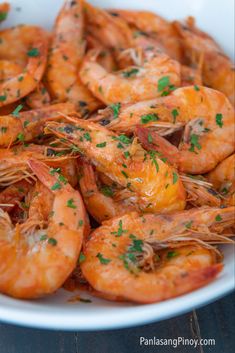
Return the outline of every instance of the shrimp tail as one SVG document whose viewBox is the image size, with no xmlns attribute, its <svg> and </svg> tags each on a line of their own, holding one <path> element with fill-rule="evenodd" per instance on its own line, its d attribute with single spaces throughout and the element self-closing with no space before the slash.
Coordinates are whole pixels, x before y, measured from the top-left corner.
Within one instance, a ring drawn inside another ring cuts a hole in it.
<svg viewBox="0 0 235 353">
<path fill-rule="evenodd" d="M 58 189 L 54 190 L 53 191 L 53 187 L 55 184 L 55 176 L 50 174 L 50 168 L 45 164 L 35 159 L 32 159 L 28 160 L 28 165 L 37 176 L 40 181 L 48 188 L 55 193 Z M 57 174 L 56 172 L 55 175 Z"/>
</svg>

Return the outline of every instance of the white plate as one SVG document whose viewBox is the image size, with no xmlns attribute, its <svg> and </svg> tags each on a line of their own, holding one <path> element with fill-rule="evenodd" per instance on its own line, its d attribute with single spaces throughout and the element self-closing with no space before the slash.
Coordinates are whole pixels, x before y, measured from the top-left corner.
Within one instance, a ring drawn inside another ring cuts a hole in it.
<svg viewBox="0 0 235 353">
<path fill-rule="evenodd" d="M 233 246 L 223 246 L 225 257 L 224 262 L 225 266 L 222 272 L 215 281 L 207 286 L 186 295 L 160 303 L 145 305 L 115 303 L 93 298 L 92 303 L 88 304 L 78 302 L 74 303 L 68 303 L 68 299 L 75 294 L 61 290 L 56 294 L 44 299 L 33 301 L 19 301 L 0 294 L 0 320 L 12 323 L 35 327 L 68 330 L 88 330 L 111 329 L 139 325 L 161 320 L 182 314 L 195 308 L 209 303 L 225 295 L 235 288 L 235 272 L 234 250 Z M 200 26 L 214 36 L 232 58 L 233 56 L 234 46 L 234 0 L 218 0 L 147 0 L 143 1 L 129 0 L 91 0 L 96 5 L 107 7 L 132 8 L 152 10 L 169 18 L 182 18 L 188 15 L 192 15 L 196 17 Z M 62 4 L 62 0 L 11 0 L 13 8 L 6 25 L 21 23 L 35 23 L 47 27 L 51 26 L 57 12 Z M 82 294 L 87 299 L 88 295 Z"/>
</svg>

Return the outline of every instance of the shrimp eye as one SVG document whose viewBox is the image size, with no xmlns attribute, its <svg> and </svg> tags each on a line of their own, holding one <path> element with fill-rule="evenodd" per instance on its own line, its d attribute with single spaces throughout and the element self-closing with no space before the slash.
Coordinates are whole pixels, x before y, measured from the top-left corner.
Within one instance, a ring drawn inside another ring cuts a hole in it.
<svg viewBox="0 0 235 353">
<path fill-rule="evenodd" d="M 103 119 L 100 121 L 100 125 L 105 126 L 109 124 L 111 122 L 107 119 Z"/>
<path fill-rule="evenodd" d="M 68 125 L 64 127 L 64 131 L 69 134 L 70 132 L 71 134 L 74 130 L 74 127 L 70 125 Z"/>
</svg>

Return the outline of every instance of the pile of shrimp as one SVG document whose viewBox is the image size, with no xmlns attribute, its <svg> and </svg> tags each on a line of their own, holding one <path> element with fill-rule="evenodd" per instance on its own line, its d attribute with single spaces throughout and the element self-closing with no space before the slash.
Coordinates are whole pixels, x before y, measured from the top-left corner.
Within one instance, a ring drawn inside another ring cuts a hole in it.
<svg viewBox="0 0 235 353">
<path fill-rule="evenodd" d="M 6 28 L 2 22 L 0 32 L 0 293 L 17 298 L 32 299 L 53 294 L 60 288 L 85 290 L 91 295 L 114 301 L 127 301 L 139 303 L 154 303 L 185 294 L 204 286 L 223 274 L 223 255 L 218 244 L 233 244 L 235 200 L 235 179 L 234 69 L 233 64 L 212 37 L 197 28 L 194 19 L 190 17 L 184 22 L 176 21 L 170 22 L 151 12 L 96 8 L 83 0 L 66 0 L 56 19 L 51 33 L 37 26 L 23 25 Z M 10 4 L 0 3 L 0 21 L 4 20 L 10 10 Z"/>
</svg>

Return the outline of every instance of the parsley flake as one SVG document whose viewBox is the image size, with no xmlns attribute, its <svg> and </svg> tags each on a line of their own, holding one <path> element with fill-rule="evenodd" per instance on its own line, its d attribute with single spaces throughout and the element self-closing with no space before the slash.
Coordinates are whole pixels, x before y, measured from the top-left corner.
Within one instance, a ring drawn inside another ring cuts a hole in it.
<svg viewBox="0 0 235 353">
<path fill-rule="evenodd" d="M 90 134 L 87 132 L 83 134 L 83 137 L 86 139 L 84 140 L 91 141 L 92 141 Z"/>
<path fill-rule="evenodd" d="M 114 194 L 114 193 L 111 187 L 109 186 L 104 186 L 100 188 L 100 190 L 102 193 L 104 195 L 108 197 L 112 197 Z"/>
<path fill-rule="evenodd" d="M 223 127 L 223 123 L 222 118 L 223 120 L 223 115 L 221 113 L 217 113 L 216 116 L 216 123 L 221 129 Z"/>
<path fill-rule="evenodd" d="M 78 262 L 79 260 L 79 264 L 80 264 L 85 261 L 86 258 L 84 254 L 82 253 L 84 252 L 80 252 L 79 258 Z"/>
<path fill-rule="evenodd" d="M 31 49 L 27 52 L 27 55 L 30 57 L 38 57 L 39 56 L 39 52 L 38 48 L 33 48 Z"/>
<path fill-rule="evenodd" d="M 198 138 L 199 140 L 199 136 L 195 134 L 192 134 L 190 138 L 191 147 L 189 149 L 190 152 L 195 152 L 195 146 L 199 151 L 202 148 L 200 144 L 199 143 Z"/>
<path fill-rule="evenodd" d="M 57 244 L 57 240 L 53 238 L 49 238 L 48 241 L 49 244 L 53 246 L 56 246 Z"/>
<path fill-rule="evenodd" d="M 115 104 L 111 104 L 110 107 L 112 110 L 113 111 L 114 119 L 118 118 L 119 112 L 121 107 L 121 103 L 117 103 Z"/>
<path fill-rule="evenodd" d="M 101 148 L 107 147 L 106 146 L 106 142 L 101 142 L 103 143 L 96 144 L 96 147 Z"/>
<path fill-rule="evenodd" d="M 175 251 L 169 251 L 167 254 L 167 258 L 169 259 L 174 257 L 178 255 L 179 255 L 179 253 Z"/>
<path fill-rule="evenodd" d="M 219 214 L 215 217 L 215 221 L 218 222 L 222 220 L 221 214 L 220 216 Z"/>
<path fill-rule="evenodd" d="M 153 113 L 153 114 L 142 115 L 141 118 L 141 122 L 142 124 L 146 124 L 150 122 L 153 122 L 159 120 L 159 118 L 157 114 Z"/>
<path fill-rule="evenodd" d="M 100 253 L 99 252 L 96 256 L 99 260 L 101 264 L 104 264 L 105 265 L 111 262 L 111 260 L 103 257 L 104 256 Z"/>
<path fill-rule="evenodd" d="M 135 68 L 133 68 L 127 71 L 123 71 L 122 76 L 123 74 L 123 77 L 127 78 L 132 77 L 137 75 L 139 71 L 139 69 Z"/>
<path fill-rule="evenodd" d="M 57 180 L 55 183 L 51 188 L 51 190 L 55 191 L 53 190 L 59 190 L 63 187 L 61 185 Z"/>
<path fill-rule="evenodd" d="M 12 115 L 15 117 L 19 117 L 19 113 L 23 107 L 23 106 L 21 103 L 20 106 L 19 104 L 11 114 Z"/>
<path fill-rule="evenodd" d="M 127 232 L 127 230 L 123 230 L 123 224 L 121 219 L 118 224 L 118 226 L 119 226 L 117 231 L 111 232 L 111 234 L 113 234 L 117 237 L 119 237 L 123 235 L 123 234 Z"/>
<path fill-rule="evenodd" d="M 67 207 L 74 209 L 78 208 L 77 207 L 74 203 L 74 199 L 72 198 L 68 200 L 67 203 Z"/>
<path fill-rule="evenodd" d="M 179 113 L 177 109 L 173 109 L 171 113 L 173 117 L 173 123 L 175 124 L 177 116 L 179 115 Z"/>
<path fill-rule="evenodd" d="M 162 91 L 170 85 L 170 81 L 169 76 L 164 76 L 158 80 L 158 92 L 161 92 Z"/>
<path fill-rule="evenodd" d="M 178 177 L 177 173 L 173 172 L 173 185 L 178 181 Z"/>
</svg>

